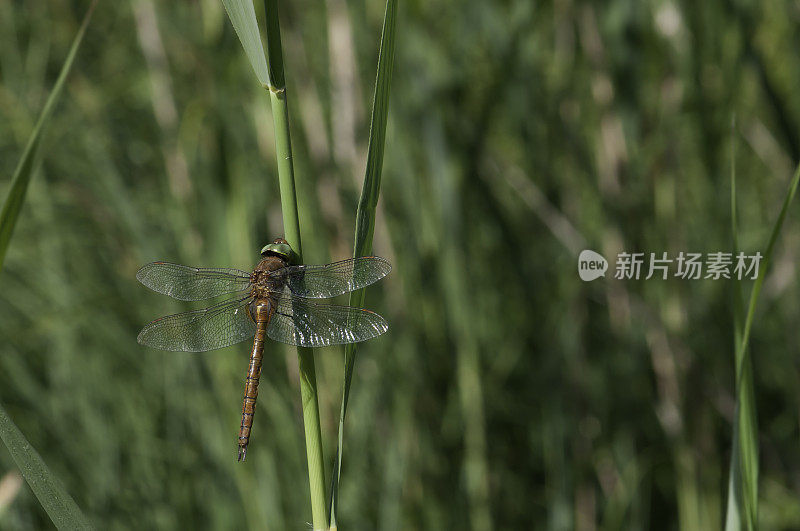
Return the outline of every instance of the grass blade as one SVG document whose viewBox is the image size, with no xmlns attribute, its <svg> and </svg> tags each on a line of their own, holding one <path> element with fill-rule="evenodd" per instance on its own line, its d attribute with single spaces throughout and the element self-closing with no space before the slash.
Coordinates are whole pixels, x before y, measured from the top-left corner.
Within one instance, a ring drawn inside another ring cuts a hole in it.
<svg viewBox="0 0 800 531">
<path fill-rule="evenodd" d="M 223 0 L 224 7 L 256 75 L 261 85 L 265 87 L 269 86 L 268 68 L 260 35 L 255 12 L 252 0 Z"/>
<path fill-rule="evenodd" d="M 33 448 L 7 414 L 4 408 L 0 405 L 0 437 L 19 468 L 22 474 L 53 523 L 59 529 L 92 529 L 91 525 L 72 498 L 58 479 L 50 470 L 41 458 L 37 451 Z"/>
<path fill-rule="evenodd" d="M 396 0 L 387 0 L 381 40 L 372 110 L 367 161 L 363 186 L 357 209 L 354 250 L 353 257 L 371 255 L 375 221 L 376 206 L 379 198 L 388 114 L 388 106 L 393 64 L 395 43 L 397 4 Z M 340 413 L 336 459 L 332 476 L 331 495 L 329 506 L 331 529 L 336 529 L 336 510 L 342 458 L 344 424 L 355 359 L 356 344 L 348 344 L 345 348 L 345 357 L 342 400 Z M 363 307 L 365 298 L 365 289 L 350 293 L 349 305 L 359 307 Z"/>
<path fill-rule="evenodd" d="M 743 528 L 758 529 L 758 458 L 759 452 L 758 433 L 752 363 L 748 346 L 757 300 L 771 261 L 775 244 L 782 228 L 789 206 L 796 192 L 800 176 L 799 164 L 792 179 L 777 220 L 774 225 L 762 261 L 759 272 L 751 292 L 743 327 L 739 333 L 738 319 L 735 315 L 734 330 L 736 342 L 735 358 L 736 362 L 736 380 L 737 402 L 733 433 L 734 437 L 729 484 L 729 493 L 726 529 L 730 530 Z M 732 194 L 735 194 L 735 175 L 732 174 Z M 734 210 L 732 225 L 735 237 L 736 223 Z M 732 206 L 735 210 L 735 197 L 732 197 Z"/>
<path fill-rule="evenodd" d="M 731 451 L 726 521 L 726 531 L 734 531 L 742 528 L 742 518 L 745 512 L 742 487 L 740 446 L 739 441 L 739 423 L 738 390 L 737 388 L 737 405 L 733 423 L 732 451 Z M 734 275 L 731 281 L 732 291 L 735 356 L 735 375 L 738 388 L 738 383 L 741 372 L 741 359 L 738 355 L 738 346 L 741 342 L 742 334 L 743 308 L 744 304 L 741 289 L 741 281 Z M 738 234 L 736 180 L 735 137 L 735 116 L 731 125 L 731 220 L 732 250 L 735 257 L 738 253 Z"/>
<path fill-rule="evenodd" d="M 733 116 L 731 126 L 731 216 L 732 250 L 735 257 L 739 250 L 738 239 L 738 229 L 737 206 L 736 190 L 735 129 L 735 118 Z M 732 277 L 733 295 L 734 342 L 737 347 L 742 341 L 743 299 L 741 289 L 741 280 L 736 276 Z M 741 365 L 741 359 L 735 358 L 737 382 L 740 373 Z"/>
<path fill-rule="evenodd" d="M 743 356 L 747 354 L 746 350 L 749 340 L 753 317 L 757 300 L 772 258 L 774 247 L 783 225 L 790 204 L 796 192 L 800 178 L 800 166 L 799 164 L 791 180 L 789 191 L 784 200 L 781 210 L 771 233 L 765 254 L 764 254 L 758 276 L 753 287 L 748 304 L 748 309 L 744 325 L 742 338 L 738 348 L 740 352 L 738 354 Z"/>
<path fill-rule="evenodd" d="M 50 470 L 33 447 L 0 405 L 0 437 L 35 495 L 57 529 L 92 529 L 91 525 L 59 480 Z M 44 129 L 57 102 L 86 31 L 96 4 L 96 0 L 90 6 L 74 39 L 55 84 L 45 104 L 13 175 L 11 188 L 0 212 L 0 268 L 1 270 L 11 237 L 26 197 L 29 183 L 33 173 L 34 163 Z"/>
<path fill-rule="evenodd" d="M 92 13 L 96 4 L 96 0 L 90 6 L 76 35 L 56 81 L 50 94 L 46 101 L 41 113 L 20 159 L 13 175 L 11 188 L 0 212 L 0 270 L 3 264 L 10 240 L 27 193 L 28 186 L 33 172 L 35 158 L 38 151 L 43 130 L 47 123 L 54 107 L 58 100 L 87 28 Z"/>
</svg>

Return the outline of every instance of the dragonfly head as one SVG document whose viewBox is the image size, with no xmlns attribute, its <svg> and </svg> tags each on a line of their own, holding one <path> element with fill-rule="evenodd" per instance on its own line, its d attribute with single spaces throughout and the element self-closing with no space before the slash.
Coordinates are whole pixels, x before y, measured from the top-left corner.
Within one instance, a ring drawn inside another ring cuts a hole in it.
<svg viewBox="0 0 800 531">
<path fill-rule="evenodd" d="M 263 247 L 260 254 L 264 257 L 272 255 L 281 257 L 290 263 L 296 263 L 296 255 L 286 240 L 282 238 L 277 238 L 275 241 Z"/>
</svg>

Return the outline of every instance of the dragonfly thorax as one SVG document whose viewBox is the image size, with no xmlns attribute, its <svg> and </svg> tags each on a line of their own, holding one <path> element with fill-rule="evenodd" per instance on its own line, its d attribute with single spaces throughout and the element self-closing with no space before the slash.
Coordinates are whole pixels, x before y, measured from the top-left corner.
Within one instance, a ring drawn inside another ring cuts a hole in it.
<svg viewBox="0 0 800 531">
<path fill-rule="evenodd" d="M 281 257 L 271 255 L 263 258 L 259 263 L 251 274 L 250 278 L 251 286 L 251 293 L 254 298 L 267 298 L 270 294 L 279 293 L 283 290 L 284 278 L 280 275 L 273 275 L 274 272 L 287 266 L 288 262 Z"/>
</svg>

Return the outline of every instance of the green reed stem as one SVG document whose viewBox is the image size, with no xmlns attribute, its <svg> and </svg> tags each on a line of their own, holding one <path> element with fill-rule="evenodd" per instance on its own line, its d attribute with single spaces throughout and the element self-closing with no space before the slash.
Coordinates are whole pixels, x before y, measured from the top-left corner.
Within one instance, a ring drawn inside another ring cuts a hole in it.
<svg viewBox="0 0 800 531">
<path fill-rule="evenodd" d="M 276 0 L 265 0 L 267 49 L 270 85 L 269 89 L 274 123 L 278 172 L 285 238 L 297 255 L 299 261 L 302 262 L 302 251 L 290 135 L 289 116 L 285 84 L 281 40 Z M 308 467 L 313 529 L 319 531 L 328 530 L 323 453 L 320 423 L 315 366 L 312 348 L 297 347 Z"/>
<path fill-rule="evenodd" d="M 324 467 L 315 367 L 313 349 L 298 347 L 298 355 L 304 423 L 312 510 L 313 530 L 323 530 L 328 528 L 326 509 L 326 501 Z M 302 252 L 290 140 L 286 94 L 285 90 L 270 93 L 275 127 L 276 147 L 285 238 L 298 256 L 298 260 L 302 262 Z"/>
</svg>

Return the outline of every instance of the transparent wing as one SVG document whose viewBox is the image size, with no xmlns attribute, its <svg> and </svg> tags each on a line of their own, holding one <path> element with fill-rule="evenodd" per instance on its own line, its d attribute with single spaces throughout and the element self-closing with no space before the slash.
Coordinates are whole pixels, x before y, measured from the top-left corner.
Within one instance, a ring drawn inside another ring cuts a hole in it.
<svg viewBox="0 0 800 531">
<path fill-rule="evenodd" d="M 267 335 L 273 340 L 295 345 L 309 347 L 320 347 L 364 341 L 379 336 L 388 330 L 388 324 L 380 315 L 365 309 L 322 303 L 307 299 L 294 297 L 285 294 L 271 299 L 276 303 L 276 310 L 271 319 L 267 329 Z"/>
<path fill-rule="evenodd" d="M 190 301 L 202 300 L 225 294 L 243 290 L 248 288 L 250 284 L 249 274 L 241 270 L 221 268 L 197 268 L 164 262 L 153 262 L 142 267 L 137 273 L 136 277 L 145 286 L 155 291 L 172 297 L 179 300 Z"/>
<path fill-rule="evenodd" d="M 246 305 L 250 301 L 249 297 L 232 299 L 202 310 L 191 311 L 159 318 L 146 325 L 137 337 L 139 343 L 156 349 L 172 351 L 200 352 L 222 348 L 253 337 L 255 332 L 255 325 L 250 316 Z"/>
<path fill-rule="evenodd" d="M 310 298 L 329 298 L 368 286 L 386 276 L 391 270 L 391 265 L 386 259 L 375 256 L 368 256 L 348 259 L 324 265 L 305 265 L 289 266 L 273 272 L 274 277 L 283 281 L 293 295 Z"/>
</svg>

